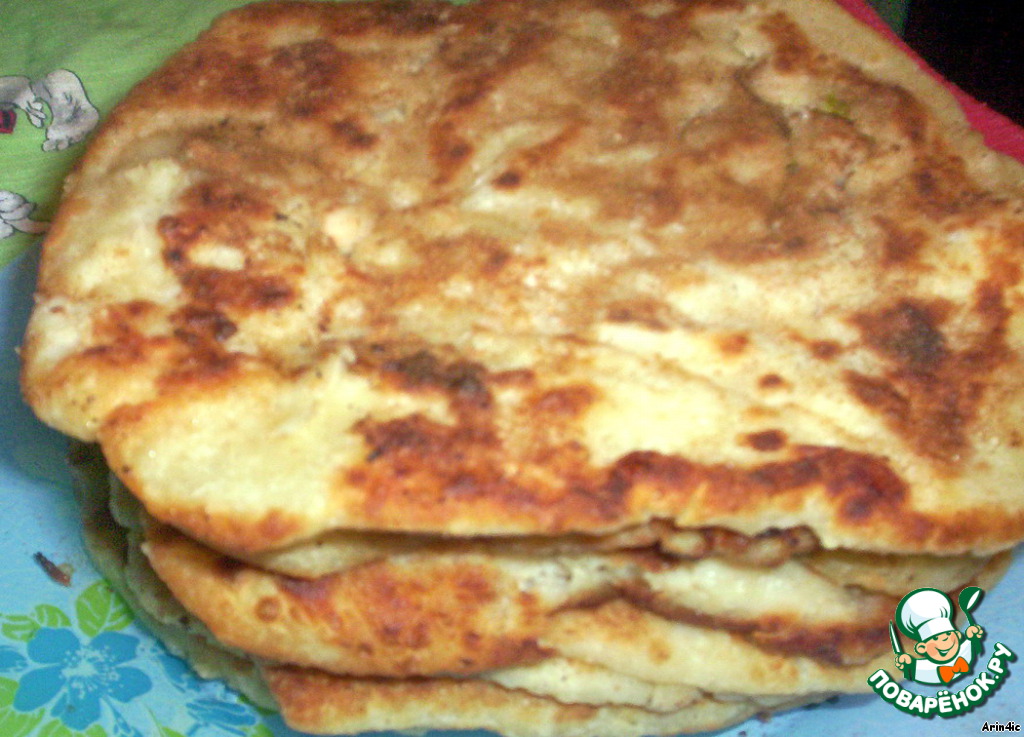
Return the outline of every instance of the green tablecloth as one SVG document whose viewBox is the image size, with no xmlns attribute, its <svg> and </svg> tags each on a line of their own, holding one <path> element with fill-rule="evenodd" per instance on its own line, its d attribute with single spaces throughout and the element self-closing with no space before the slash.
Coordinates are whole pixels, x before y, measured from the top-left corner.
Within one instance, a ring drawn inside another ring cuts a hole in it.
<svg viewBox="0 0 1024 737">
<path fill-rule="evenodd" d="M 111 0 L 0 0 L 0 268 L 38 239 L 55 207 L 62 179 L 80 155 L 93 128 L 125 93 L 174 51 L 208 25 L 216 15 L 246 0 L 176 0 L 172 2 Z"/>
</svg>

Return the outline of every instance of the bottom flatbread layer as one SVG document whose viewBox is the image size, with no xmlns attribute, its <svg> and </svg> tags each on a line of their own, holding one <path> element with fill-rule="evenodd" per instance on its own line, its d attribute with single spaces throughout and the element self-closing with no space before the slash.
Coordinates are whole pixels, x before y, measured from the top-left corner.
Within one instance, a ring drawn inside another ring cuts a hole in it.
<svg viewBox="0 0 1024 737">
<path fill-rule="evenodd" d="M 344 733 L 385 729 L 401 730 L 482 728 L 493 730 L 509 737 L 592 737 L 596 735 L 664 735 L 711 730 L 734 724 L 768 709 L 763 705 L 749 700 L 720 700 L 708 695 L 681 710 L 667 714 L 632 707 L 567 704 L 475 679 L 450 679 L 440 678 L 396 680 L 353 679 L 312 670 L 287 667 L 265 667 L 264 676 L 288 723 L 295 728 L 314 733 Z M 772 708 L 786 708 L 822 699 L 822 695 L 789 699 L 775 704 Z"/>
</svg>

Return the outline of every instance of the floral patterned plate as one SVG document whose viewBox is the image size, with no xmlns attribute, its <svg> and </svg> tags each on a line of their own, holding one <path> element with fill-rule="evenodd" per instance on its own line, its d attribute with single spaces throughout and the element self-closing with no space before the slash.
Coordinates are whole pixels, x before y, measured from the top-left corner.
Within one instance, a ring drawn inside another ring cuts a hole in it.
<svg viewBox="0 0 1024 737">
<path fill-rule="evenodd" d="M 77 512 L 64 462 L 66 440 L 39 423 L 19 398 L 16 348 L 28 315 L 36 265 L 31 255 L 20 257 L 0 272 L 0 562 L 0 737 L 286 737 L 295 735 L 276 714 L 259 710 L 218 682 L 201 680 L 135 622 L 131 612 L 96 573 L 81 545 Z M 825 735 L 833 737 L 979 734 L 988 722 L 1024 721 L 1024 673 L 1015 674 L 983 705 L 956 719 L 920 719 L 900 712 L 873 694 L 836 699 L 826 704 L 749 722 L 716 734 L 720 737 L 767 737 Z M 1017 560 L 1007 579 L 987 597 L 974 615 L 992 639 L 1024 653 L 1024 562 Z M 432 733 L 432 737 L 454 737 L 454 733 Z M 486 732 L 471 732 L 464 737 L 482 737 Z"/>
</svg>

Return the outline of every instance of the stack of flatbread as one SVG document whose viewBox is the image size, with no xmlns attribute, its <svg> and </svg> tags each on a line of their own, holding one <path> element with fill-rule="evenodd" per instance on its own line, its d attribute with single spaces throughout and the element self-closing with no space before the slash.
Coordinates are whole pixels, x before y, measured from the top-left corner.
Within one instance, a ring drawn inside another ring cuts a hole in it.
<svg viewBox="0 0 1024 737">
<path fill-rule="evenodd" d="M 478 727 L 524 736 L 668 734 L 717 728 L 763 712 L 868 689 L 867 676 L 893 662 L 886 627 L 901 596 L 916 587 L 990 586 L 1024 533 L 1024 199 L 1021 167 L 983 148 L 945 92 L 910 62 L 826 0 L 486 0 L 461 6 L 430 2 L 267 3 L 229 13 L 142 84 L 113 112 L 68 182 L 64 202 L 45 244 L 36 302 L 23 347 L 25 396 L 42 419 L 76 438 L 87 533 L 98 563 L 159 635 L 206 675 L 225 675 L 259 702 L 276 705 L 292 727 L 313 732 Z"/>
</svg>

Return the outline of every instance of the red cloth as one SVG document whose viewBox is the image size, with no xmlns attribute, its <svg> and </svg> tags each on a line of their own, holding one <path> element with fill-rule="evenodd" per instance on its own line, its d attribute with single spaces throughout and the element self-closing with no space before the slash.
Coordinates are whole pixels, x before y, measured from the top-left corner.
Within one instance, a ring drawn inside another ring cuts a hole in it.
<svg viewBox="0 0 1024 737">
<path fill-rule="evenodd" d="M 901 49 L 924 69 L 941 82 L 954 94 L 971 125 L 982 134 L 988 146 L 1024 162 L 1024 129 L 1017 125 L 1012 121 L 978 101 L 938 74 L 918 55 L 890 29 L 877 13 L 863 0 L 835 0 L 855 17 L 873 28 Z"/>
</svg>

